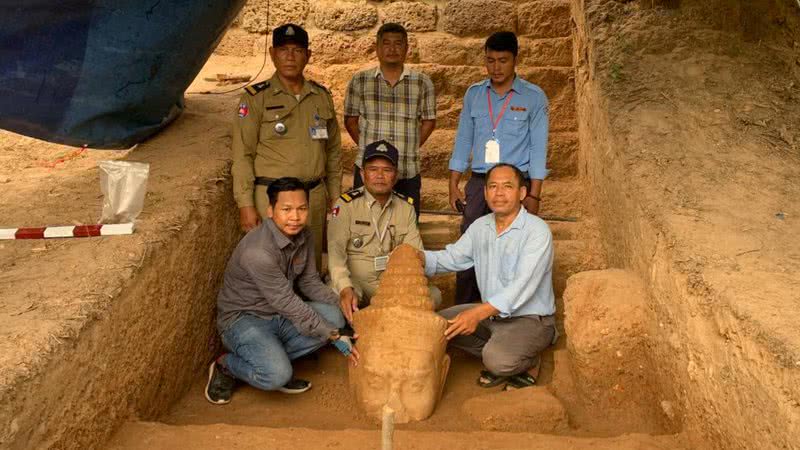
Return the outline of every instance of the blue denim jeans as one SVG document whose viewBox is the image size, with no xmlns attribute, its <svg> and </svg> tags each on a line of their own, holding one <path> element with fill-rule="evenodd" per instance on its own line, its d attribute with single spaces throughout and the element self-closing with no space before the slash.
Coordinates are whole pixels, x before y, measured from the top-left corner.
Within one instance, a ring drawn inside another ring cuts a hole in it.
<svg viewBox="0 0 800 450">
<path fill-rule="evenodd" d="M 229 353 L 224 356 L 222 363 L 236 378 L 262 390 L 274 390 L 284 385 L 291 379 L 293 371 L 291 361 L 319 349 L 327 343 L 326 339 L 302 335 L 287 318 L 277 315 L 267 319 L 245 313 L 221 335 L 222 341 Z M 338 306 L 317 302 L 308 302 L 309 306 L 317 312 L 322 318 L 335 327 L 342 328 L 346 323 Z"/>
</svg>

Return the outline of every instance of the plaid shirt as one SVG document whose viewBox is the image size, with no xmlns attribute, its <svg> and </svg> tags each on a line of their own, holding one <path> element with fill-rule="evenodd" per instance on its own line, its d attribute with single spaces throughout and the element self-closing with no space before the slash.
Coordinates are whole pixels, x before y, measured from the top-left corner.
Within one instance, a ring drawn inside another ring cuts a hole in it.
<svg viewBox="0 0 800 450">
<path fill-rule="evenodd" d="M 359 150 L 355 164 L 360 165 L 365 145 L 383 139 L 393 144 L 399 150 L 398 178 L 403 179 L 412 178 L 419 174 L 419 140 L 420 120 L 434 120 L 436 116 L 436 106 L 433 82 L 427 75 L 411 70 L 406 67 L 396 85 L 392 87 L 384 79 L 380 68 L 364 70 L 355 74 L 348 84 L 344 109 L 344 116 L 359 116 Z"/>
</svg>

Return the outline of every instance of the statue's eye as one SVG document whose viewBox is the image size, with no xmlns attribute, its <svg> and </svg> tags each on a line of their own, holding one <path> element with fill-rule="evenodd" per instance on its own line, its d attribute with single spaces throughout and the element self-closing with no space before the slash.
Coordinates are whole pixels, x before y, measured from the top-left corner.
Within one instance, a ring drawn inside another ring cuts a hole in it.
<svg viewBox="0 0 800 450">
<path fill-rule="evenodd" d="M 422 391 L 424 387 L 424 383 L 419 381 L 416 381 L 411 383 L 408 388 L 412 392 L 417 393 Z"/>
</svg>

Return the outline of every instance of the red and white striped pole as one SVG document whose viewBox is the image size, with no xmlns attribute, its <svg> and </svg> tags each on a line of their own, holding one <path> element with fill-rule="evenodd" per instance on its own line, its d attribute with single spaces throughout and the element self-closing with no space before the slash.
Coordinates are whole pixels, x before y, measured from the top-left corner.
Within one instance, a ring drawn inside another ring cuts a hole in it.
<svg viewBox="0 0 800 450">
<path fill-rule="evenodd" d="M 121 224 L 105 224 L 87 225 L 44 227 L 26 227 L 20 228 L 0 229 L 0 240 L 31 239 L 70 238 L 121 235 L 128 235 L 133 233 L 134 229 L 134 223 L 123 223 Z"/>
</svg>

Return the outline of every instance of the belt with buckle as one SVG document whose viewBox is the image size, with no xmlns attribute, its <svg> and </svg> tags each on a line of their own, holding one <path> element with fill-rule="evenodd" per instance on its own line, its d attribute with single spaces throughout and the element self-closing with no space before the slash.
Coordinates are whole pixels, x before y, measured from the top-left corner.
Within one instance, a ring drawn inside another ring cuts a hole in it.
<svg viewBox="0 0 800 450">
<path fill-rule="evenodd" d="M 255 185 L 269 186 L 273 182 L 278 180 L 274 178 L 262 177 L 255 177 Z M 305 188 L 309 191 L 313 190 L 316 187 L 322 182 L 321 178 L 315 180 L 304 182 Z"/>
</svg>

